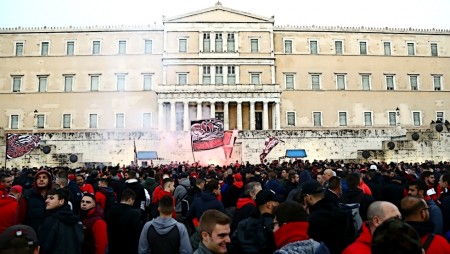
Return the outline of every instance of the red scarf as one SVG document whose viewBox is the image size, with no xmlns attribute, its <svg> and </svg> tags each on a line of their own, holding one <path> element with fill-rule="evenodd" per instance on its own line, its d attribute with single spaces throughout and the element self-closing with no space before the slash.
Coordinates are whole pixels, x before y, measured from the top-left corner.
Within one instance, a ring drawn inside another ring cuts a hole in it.
<svg viewBox="0 0 450 254">
<path fill-rule="evenodd" d="M 288 222 L 280 227 L 274 234 L 275 242 L 277 247 L 280 248 L 289 243 L 298 241 L 307 240 L 309 239 L 307 232 L 309 224 L 308 222 Z"/>
<path fill-rule="evenodd" d="M 243 186 L 243 182 L 241 181 L 236 181 L 236 179 L 233 183 L 233 184 L 236 188 L 241 189 Z"/>
</svg>

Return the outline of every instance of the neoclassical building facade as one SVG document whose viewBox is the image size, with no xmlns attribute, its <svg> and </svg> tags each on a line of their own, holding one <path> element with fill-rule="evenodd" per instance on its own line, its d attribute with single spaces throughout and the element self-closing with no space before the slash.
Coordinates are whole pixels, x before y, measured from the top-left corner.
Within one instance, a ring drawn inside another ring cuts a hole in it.
<svg viewBox="0 0 450 254">
<path fill-rule="evenodd" d="M 382 150 L 382 141 L 408 135 L 412 131 L 430 130 L 430 121 L 445 121 L 450 113 L 450 31 L 433 29 L 412 29 L 349 27 L 324 27 L 274 26 L 274 19 L 225 7 L 219 3 L 212 7 L 164 19 L 162 26 L 0 28 L 0 125 L 6 133 L 33 133 L 42 135 L 42 142 L 55 145 L 53 153 L 77 153 L 87 162 L 115 161 L 126 164 L 132 152 L 129 147 L 124 151 L 106 148 L 122 145 L 138 136 L 138 144 L 145 150 L 157 150 L 168 160 L 192 160 L 188 146 L 190 121 L 211 118 L 222 119 L 226 130 L 240 130 L 238 159 L 256 161 L 258 148 L 264 146 L 255 142 L 276 131 L 282 137 L 302 142 L 301 138 L 318 135 L 328 139 L 326 132 L 348 130 L 360 133 L 352 137 L 356 140 L 364 139 L 363 130 L 391 133 L 376 140 L 380 145 L 369 144 L 367 149 Z M 109 143 L 101 138 L 83 142 L 88 132 L 101 136 L 111 132 L 117 142 Z M 364 146 L 348 148 L 347 154 L 337 153 L 336 158 L 357 159 L 356 151 L 365 150 Z M 66 133 L 84 133 L 74 146 L 61 137 Z M 306 145 L 311 147 L 310 156 L 327 159 L 328 153 L 319 152 L 315 145 Z M 104 145 L 108 155 L 103 156 L 92 148 L 96 142 Z M 167 136 L 176 135 L 167 148 Z M 274 158 L 283 156 L 281 149 Z M 337 145 L 336 151 L 347 150 Z"/>
</svg>

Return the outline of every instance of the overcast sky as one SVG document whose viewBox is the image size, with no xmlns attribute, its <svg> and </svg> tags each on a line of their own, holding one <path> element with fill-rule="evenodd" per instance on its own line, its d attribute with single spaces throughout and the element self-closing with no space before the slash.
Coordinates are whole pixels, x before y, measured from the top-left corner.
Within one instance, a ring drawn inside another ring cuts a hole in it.
<svg viewBox="0 0 450 254">
<path fill-rule="evenodd" d="M 405 28 L 433 28 L 450 29 L 450 0 L 310 0 L 220 0 L 223 6 L 267 17 L 275 15 L 275 25 L 302 25 L 353 26 Z M 106 25 L 134 25 L 161 24 L 162 15 L 170 17 L 214 6 L 217 0 L 81 0 L 0 0 L 0 27 L 19 27 L 65 26 Z"/>
</svg>

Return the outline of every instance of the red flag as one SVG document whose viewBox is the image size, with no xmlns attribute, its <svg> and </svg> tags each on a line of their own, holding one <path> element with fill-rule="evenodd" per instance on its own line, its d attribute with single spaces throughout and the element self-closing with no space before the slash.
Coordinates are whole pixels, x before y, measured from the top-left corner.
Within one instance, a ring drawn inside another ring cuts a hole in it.
<svg viewBox="0 0 450 254">
<path fill-rule="evenodd" d="M 219 147 L 223 145 L 224 132 L 223 123 L 221 120 L 215 119 L 205 119 L 207 120 L 191 121 L 191 131 L 192 151 L 199 151 L 213 149 Z"/>
<path fill-rule="evenodd" d="M 277 138 L 272 136 L 268 136 L 265 140 L 265 147 L 260 155 L 260 160 L 263 165 L 264 161 L 265 158 L 270 152 L 279 142 L 280 140 Z"/>
</svg>

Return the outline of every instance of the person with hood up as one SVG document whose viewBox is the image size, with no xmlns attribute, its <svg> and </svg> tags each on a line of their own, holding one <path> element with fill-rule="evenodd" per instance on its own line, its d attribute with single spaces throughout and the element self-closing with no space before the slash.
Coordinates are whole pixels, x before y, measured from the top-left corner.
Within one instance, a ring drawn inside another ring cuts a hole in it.
<svg viewBox="0 0 450 254">
<path fill-rule="evenodd" d="M 58 189 L 52 189 L 47 192 L 47 197 L 45 202 L 48 215 L 43 222 L 38 231 L 38 237 L 40 245 L 40 254 L 82 254 L 82 245 L 84 241 L 84 231 L 83 226 L 78 216 L 74 215 L 68 204 L 69 196 L 69 192 L 65 189 L 60 188 Z"/>
<path fill-rule="evenodd" d="M 171 217 L 174 209 L 172 196 L 166 195 L 159 200 L 158 210 L 160 215 L 156 218 L 150 221 L 145 224 L 140 235 L 138 251 L 139 254 L 159 253 L 172 254 L 178 253 L 185 254 L 191 254 L 193 251 L 190 242 L 188 233 L 185 226 Z"/>
<path fill-rule="evenodd" d="M 34 180 L 33 188 L 29 189 L 24 192 L 21 200 L 19 201 L 16 224 L 23 224 L 31 226 L 37 233 L 39 228 L 42 223 L 46 217 L 46 209 L 45 200 L 47 196 L 47 191 L 52 188 L 52 176 L 47 170 L 41 170 L 36 173 Z"/>
</svg>

